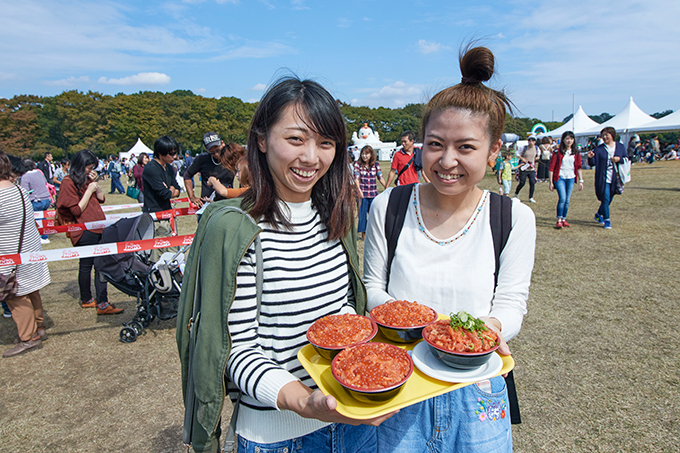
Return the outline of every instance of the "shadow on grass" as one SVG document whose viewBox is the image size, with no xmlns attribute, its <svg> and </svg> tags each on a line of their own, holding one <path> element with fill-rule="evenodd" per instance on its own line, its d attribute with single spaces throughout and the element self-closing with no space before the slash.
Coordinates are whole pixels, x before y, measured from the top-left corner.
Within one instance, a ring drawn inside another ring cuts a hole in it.
<svg viewBox="0 0 680 453">
<path fill-rule="evenodd" d="M 592 220 L 588 220 L 568 219 L 568 221 L 572 227 L 576 226 L 589 228 L 590 227 L 602 229 L 602 225 Z M 536 216 L 536 224 L 537 228 L 550 228 L 555 229 L 556 221 L 557 221 L 555 217 L 540 217 Z M 566 231 L 570 228 L 565 228 Z"/>
</svg>

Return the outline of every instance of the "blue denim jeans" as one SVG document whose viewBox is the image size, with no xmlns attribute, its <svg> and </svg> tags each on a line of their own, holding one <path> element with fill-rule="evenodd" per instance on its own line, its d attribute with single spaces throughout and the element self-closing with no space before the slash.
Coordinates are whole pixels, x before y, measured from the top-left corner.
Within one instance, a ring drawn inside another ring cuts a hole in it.
<svg viewBox="0 0 680 453">
<path fill-rule="evenodd" d="M 51 201 L 50 199 L 43 199 L 45 200 L 41 200 L 31 201 L 31 202 L 34 212 L 47 210 L 50 207 Z M 41 235 L 42 240 L 43 239 L 48 239 L 48 235 Z M 38 220 L 43 220 L 41 219 L 35 219 Z"/>
<path fill-rule="evenodd" d="M 366 230 L 368 216 L 372 202 L 375 198 L 362 198 L 361 201 L 358 218 L 358 228 L 357 232 L 360 233 L 365 232 Z"/>
<path fill-rule="evenodd" d="M 573 189 L 575 181 L 575 178 L 567 179 L 559 178 L 559 180 L 553 184 L 558 193 L 558 202 L 556 211 L 556 217 L 559 219 L 566 219 L 569 206 L 570 199 Z"/>
<path fill-rule="evenodd" d="M 399 413 L 382 423 L 377 429 L 378 453 L 433 453 L 446 452 L 469 453 L 512 453 L 512 435 L 507 393 L 504 379 L 500 376 L 491 379 L 491 392 L 482 391 L 476 383 L 402 409 Z"/>
<path fill-rule="evenodd" d="M 354 426 L 342 424 L 332 424 L 302 437 L 269 444 L 263 444 L 250 441 L 240 436 L 238 438 L 238 453 L 317 453 L 321 452 L 336 453 L 352 453 L 356 452 L 375 453 L 377 448 L 375 427 L 364 425 Z"/>
<path fill-rule="evenodd" d="M 611 192 L 611 183 L 606 183 L 604 193 L 604 195 L 597 213 L 602 216 L 604 220 L 610 220 L 610 214 Z"/>
<path fill-rule="evenodd" d="M 120 174 L 116 172 L 112 172 L 111 175 L 111 194 L 115 193 L 117 189 L 122 195 L 126 193 L 124 188 L 120 180 Z"/>
</svg>

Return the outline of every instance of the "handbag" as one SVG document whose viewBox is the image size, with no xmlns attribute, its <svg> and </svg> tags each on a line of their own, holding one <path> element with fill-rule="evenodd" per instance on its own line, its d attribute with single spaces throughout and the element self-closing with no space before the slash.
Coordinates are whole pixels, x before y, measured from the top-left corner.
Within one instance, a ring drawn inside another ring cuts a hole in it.
<svg viewBox="0 0 680 453">
<path fill-rule="evenodd" d="M 136 187 L 131 185 L 129 185 L 126 190 L 126 195 L 131 198 L 138 200 L 139 194 L 140 194 L 140 190 Z"/>
<path fill-rule="evenodd" d="M 619 169 L 618 165 L 614 165 L 614 170 L 616 177 L 615 185 L 614 189 L 614 193 L 618 195 L 623 193 L 625 188 L 625 185 L 622 179 Z"/>
<path fill-rule="evenodd" d="M 15 296 L 18 289 L 18 284 L 16 277 L 17 266 L 7 275 L 0 274 L 0 300 L 6 300 Z M 20 188 L 16 186 L 22 202 L 23 210 L 23 214 L 21 228 L 17 253 L 20 253 L 21 251 L 25 229 L 26 217 L 26 207 L 24 198 Z"/>
</svg>

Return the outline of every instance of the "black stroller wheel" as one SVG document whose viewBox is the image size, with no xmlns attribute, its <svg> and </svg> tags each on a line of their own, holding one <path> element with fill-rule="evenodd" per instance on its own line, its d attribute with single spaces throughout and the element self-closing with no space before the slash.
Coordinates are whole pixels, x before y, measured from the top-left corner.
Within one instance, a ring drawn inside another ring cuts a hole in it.
<svg viewBox="0 0 680 453">
<path fill-rule="evenodd" d="M 120 334 L 120 340 L 124 343 L 131 343 L 135 341 L 136 341 L 137 334 L 135 330 L 131 327 L 130 326 L 126 326 L 121 329 Z"/>
<path fill-rule="evenodd" d="M 145 310 L 143 311 L 138 312 L 137 317 L 137 321 L 139 321 L 144 328 L 149 327 L 149 326 L 154 318 L 154 316 Z"/>
<path fill-rule="evenodd" d="M 133 321 L 128 324 L 128 326 L 132 327 L 135 332 L 136 336 L 138 336 L 142 334 L 144 328 L 141 322 L 137 321 Z"/>
</svg>

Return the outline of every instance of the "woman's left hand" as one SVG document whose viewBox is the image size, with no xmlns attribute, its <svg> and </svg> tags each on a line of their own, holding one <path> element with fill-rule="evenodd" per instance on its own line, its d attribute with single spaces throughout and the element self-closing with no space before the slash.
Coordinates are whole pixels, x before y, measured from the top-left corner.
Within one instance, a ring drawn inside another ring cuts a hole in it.
<svg viewBox="0 0 680 453">
<path fill-rule="evenodd" d="M 554 190 L 554 183 L 551 179 L 549 182 L 549 190 L 552 191 Z"/>
<path fill-rule="evenodd" d="M 512 354 L 507 343 L 503 337 L 501 333 L 501 326 L 500 322 L 495 318 L 488 317 L 484 316 L 479 318 L 483 321 L 488 328 L 492 330 L 497 334 L 500 345 L 498 349 L 498 353 L 507 356 Z M 506 377 L 507 373 L 502 376 Z"/>
<path fill-rule="evenodd" d="M 584 184 L 583 182 L 579 182 L 578 185 L 578 190 L 581 191 L 583 190 Z"/>
</svg>

